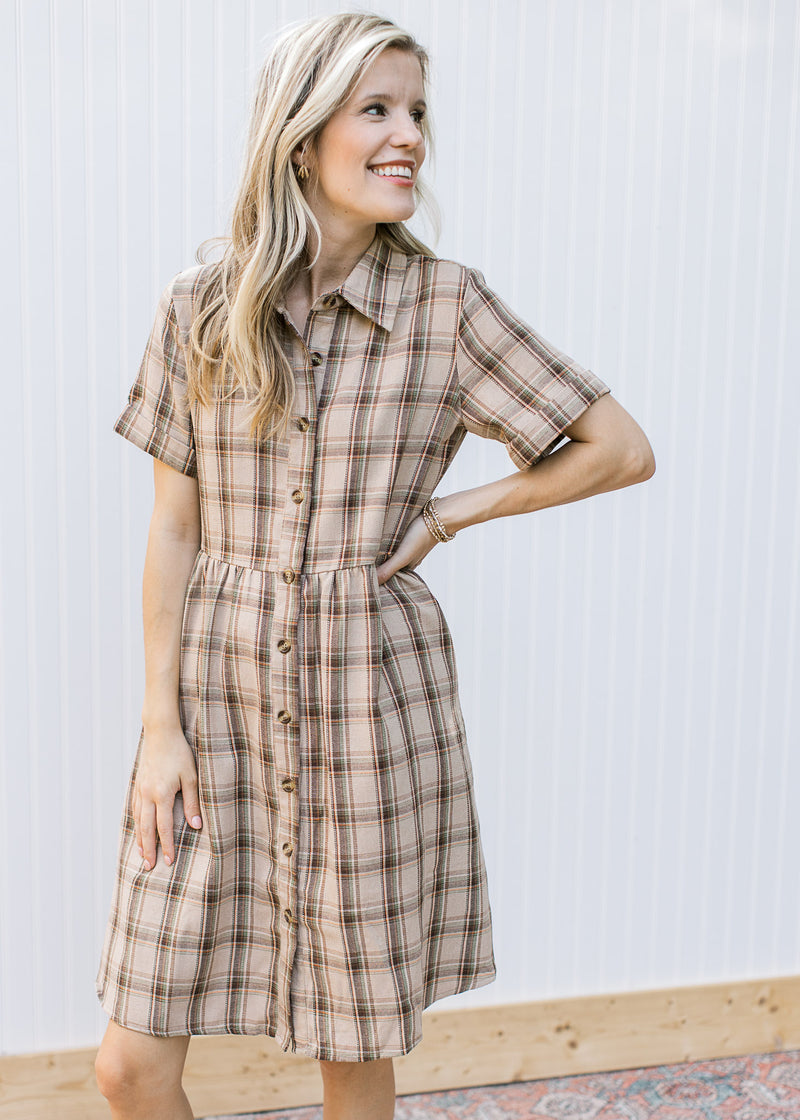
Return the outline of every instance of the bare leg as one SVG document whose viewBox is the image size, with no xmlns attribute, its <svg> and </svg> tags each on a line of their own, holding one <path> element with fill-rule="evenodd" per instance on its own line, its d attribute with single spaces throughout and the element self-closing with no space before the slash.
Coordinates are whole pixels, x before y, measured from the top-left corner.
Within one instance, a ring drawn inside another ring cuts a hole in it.
<svg viewBox="0 0 800 1120">
<path fill-rule="evenodd" d="M 113 1120 L 194 1120 L 191 1107 L 180 1082 L 191 1036 L 159 1037 L 128 1029 L 110 1020 L 95 1061 L 95 1071 L 99 1089 L 109 1103 Z"/>
<path fill-rule="evenodd" d="M 393 1120 L 395 1108 L 395 1082 L 392 1058 L 386 1058 L 362 1062 L 320 1061 L 324 1090 L 323 1120 Z"/>
</svg>

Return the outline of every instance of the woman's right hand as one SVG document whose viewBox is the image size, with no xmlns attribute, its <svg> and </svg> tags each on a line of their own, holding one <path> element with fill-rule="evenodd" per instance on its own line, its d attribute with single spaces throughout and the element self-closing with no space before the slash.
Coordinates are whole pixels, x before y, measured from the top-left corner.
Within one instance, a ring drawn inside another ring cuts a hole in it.
<svg viewBox="0 0 800 1120">
<path fill-rule="evenodd" d="M 158 840 L 160 839 L 166 865 L 174 862 L 173 809 L 176 792 L 181 791 L 186 820 L 193 827 L 202 828 L 196 765 L 194 754 L 181 729 L 145 733 L 134 789 L 133 805 L 136 841 L 147 871 L 155 866 Z"/>
</svg>

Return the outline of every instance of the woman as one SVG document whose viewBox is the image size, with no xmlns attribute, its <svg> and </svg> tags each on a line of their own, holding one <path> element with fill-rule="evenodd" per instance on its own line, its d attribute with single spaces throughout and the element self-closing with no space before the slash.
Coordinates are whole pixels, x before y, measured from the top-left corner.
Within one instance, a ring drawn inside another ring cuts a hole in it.
<svg viewBox="0 0 800 1120">
<path fill-rule="evenodd" d="M 98 1081 L 115 1117 L 192 1116 L 180 1079 L 192 1034 L 270 1034 L 281 1047 L 321 1061 L 326 1119 L 377 1120 L 394 1114 L 393 1059 L 421 1041 L 420 1012 L 439 998 L 490 983 L 495 977 L 486 877 L 450 634 L 438 603 L 415 569 L 436 544 L 479 522 L 560 504 L 643 481 L 655 470 L 648 440 L 601 380 L 539 337 L 487 286 L 481 272 L 436 256 L 404 227 L 424 193 L 418 177 L 431 137 L 426 115 L 427 58 L 422 47 L 388 20 L 370 14 L 339 14 L 292 27 L 277 41 L 261 72 L 226 257 L 182 271 L 164 290 L 142 365 L 115 430 L 154 456 L 155 498 L 143 583 L 146 683 L 141 733 L 121 827 L 118 875 L 96 988 L 111 1019 L 97 1058 Z M 468 431 L 505 442 L 517 472 L 490 484 L 434 500 L 431 495 Z"/>
</svg>

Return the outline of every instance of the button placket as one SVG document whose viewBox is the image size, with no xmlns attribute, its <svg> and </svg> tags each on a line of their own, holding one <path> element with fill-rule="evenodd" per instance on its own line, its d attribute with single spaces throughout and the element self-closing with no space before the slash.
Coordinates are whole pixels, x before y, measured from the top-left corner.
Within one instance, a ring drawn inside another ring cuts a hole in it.
<svg viewBox="0 0 800 1120">
<path fill-rule="evenodd" d="M 269 773 L 276 792 L 268 791 L 268 798 L 275 806 L 274 850 L 274 884 L 282 909 L 282 934 L 276 938 L 280 958 L 278 1007 L 285 1008 L 285 1017 L 277 1029 L 286 1039 L 292 1036 L 291 984 L 298 923 L 297 875 L 295 853 L 298 841 L 300 823 L 299 800 L 300 745 L 299 672 L 296 655 L 298 647 L 297 631 L 301 621 L 303 582 L 302 574 L 308 534 L 310 505 L 307 499 L 312 482 L 315 447 L 316 400 L 309 394 L 307 379 L 300 375 L 297 380 L 296 412 L 289 433 L 286 472 L 287 499 L 280 539 L 272 631 L 278 653 L 269 660 L 269 694 L 271 718 L 267 741 L 270 745 Z M 294 369 L 308 368 L 304 343 L 294 334 L 290 356 Z"/>
<path fill-rule="evenodd" d="M 282 956 L 280 1004 L 287 1009 L 283 1028 L 288 1037 L 291 1027 L 291 982 L 298 923 L 297 874 L 295 854 L 299 837 L 300 808 L 298 799 L 302 794 L 300 758 L 300 708 L 299 669 L 296 654 L 303 599 L 303 569 L 309 540 L 312 481 L 313 483 L 318 412 L 318 397 L 313 370 L 325 361 L 337 315 L 311 313 L 308 344 L 294 330 L 290 359 L 298 375 L 294 434 L 290 437 L 286 477 L 287 495 L 279 553 L 279 572 L 273 628 L 280 657 L 270 658 L 270 679 L 272 766 L 273 781 L 279 783 L 275 840 L 277 861 L 276 884 L 282 907 L 284 936 L 279 937 L 279 950 Z M 323 307 L 335 307 L 338 301 L 334 296 L 331 303 L 322 300 Z"/>
</svg>

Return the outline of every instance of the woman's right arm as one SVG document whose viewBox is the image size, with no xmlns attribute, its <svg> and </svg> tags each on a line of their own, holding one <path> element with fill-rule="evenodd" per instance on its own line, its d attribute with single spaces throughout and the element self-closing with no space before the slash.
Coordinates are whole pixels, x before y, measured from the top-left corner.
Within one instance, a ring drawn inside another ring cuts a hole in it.
<svg viewBox="0 0 800 1120">
<path fill-rule="evenodd" d="M 183 733 L 180 716 L 179 687 L 181 632 L 187 584 L 200 544 L 200 505 L 197 479 L 182 473 L 154 458 L 155 501 L 149 531 L 143 578 L 143 622 L 145 653 L 145 694 L 142 713 L 144 736 L 134 792 L 136 840 L 148 871 L 155 865 L 158 838 L 167 864 L 174 862 L 173 807 L 176 793 L 181 790 L 186 820 L 195 827 L 201 827 L 200 812 L 195 756 Z"/>
</svg>

